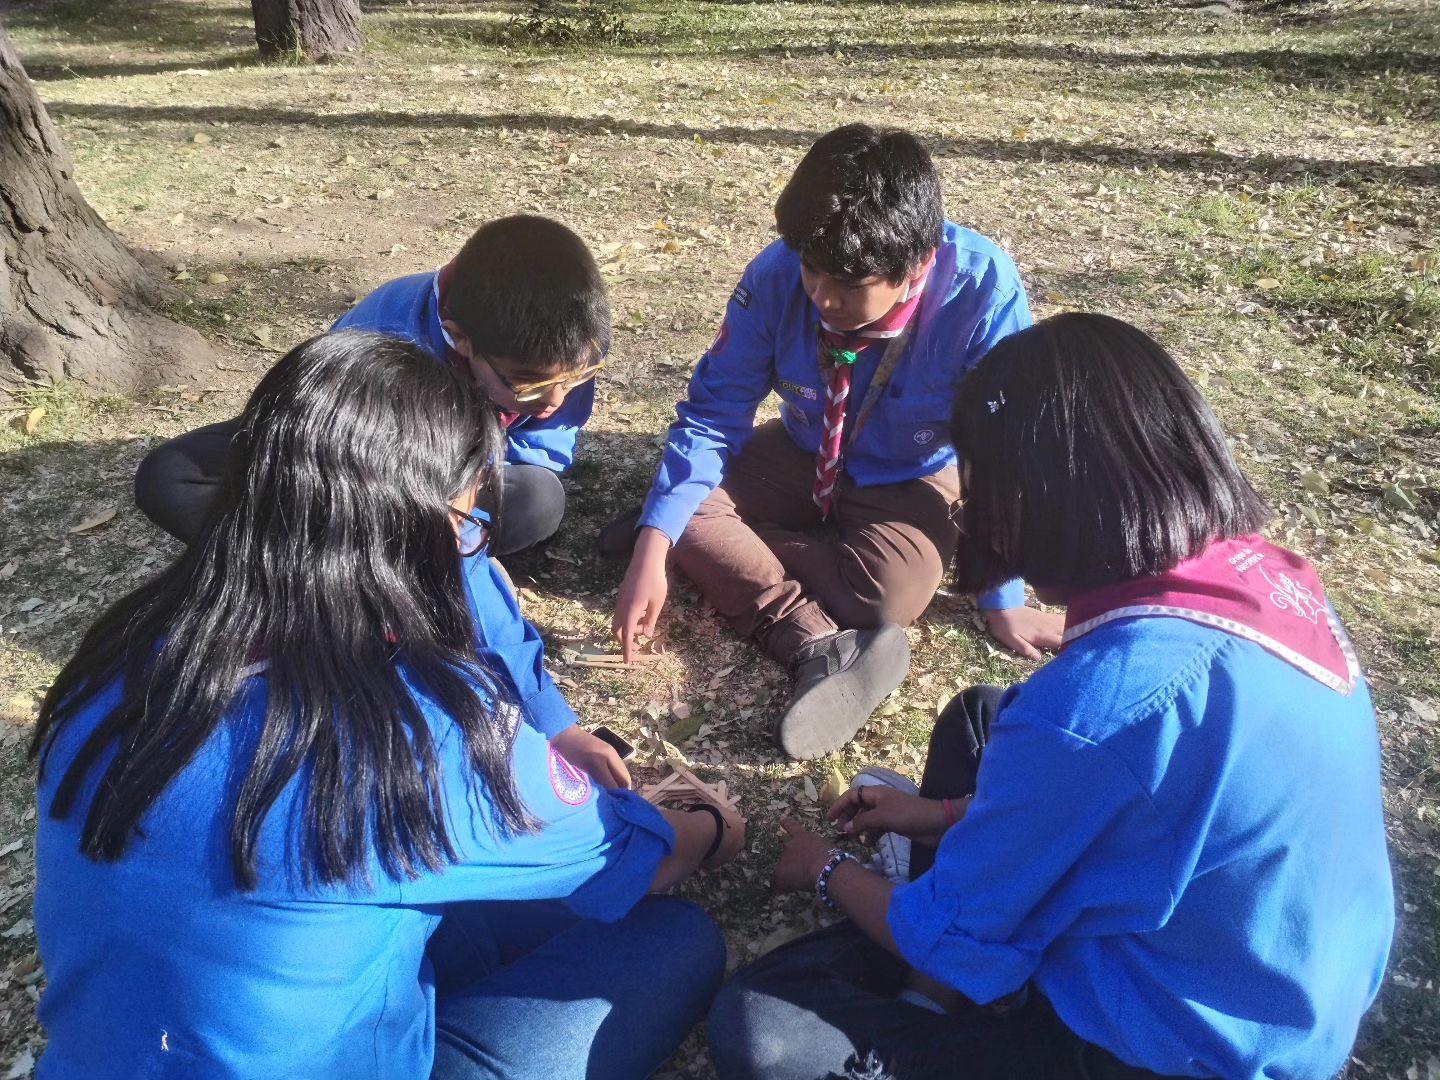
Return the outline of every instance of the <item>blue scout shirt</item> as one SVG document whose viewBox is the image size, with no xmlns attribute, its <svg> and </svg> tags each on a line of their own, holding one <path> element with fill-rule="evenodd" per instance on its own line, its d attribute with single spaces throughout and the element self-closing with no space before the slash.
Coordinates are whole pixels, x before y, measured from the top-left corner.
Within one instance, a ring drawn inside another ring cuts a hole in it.
<svg viewBox="0 0 1440 1080">
<path fill-rule="evenodd" d="M 979 770 L 977 794 L 966 816 L 943 837 L 934 870 L 894 892 L 888 922 L 907 961 L 983 1004 L 1033 982 L 1072 1030 L 1129 1063 L 1165 1074 L 1289 1080 L 1331 1076 L 1340 1068 L 1381 982 L 1393 929 L 1393 897 L 1381 808 L 1379 749 L 1373 709 L 1363 681 L 1347 698 L 1244 639 L 1177 618 L 1120 619 L 1081 638 L 1002 700 Z"/>
<path fill-rule="evenodd" d="M 415 343 L 438 358 L 446 359 L 448 349 L 441 328 L 435 271 L 399 278 L 377 288 L 333 324 L 331 330 L 354 329 L 369 330 Z M 593 413 L 595 386 L 593 380 L 571 390 L 555 413 L 543 420 L 523 415 L 507 428 L 508 446 L 506 461 L 540 466 L 560 474 L 573 464 L 578 433 Z"/>
<path fill-rule="evenodd" d="M 818 362 L 817 311 L 802 287 L 798 253 L 777 239 L 749 264 L 729 301 L 720 334 L 699 363 L 669 433 L 664 455 L 639 523 L 656 528 L 676 543 L 697 507 L 721 481 L 727 460 L 749 441 L 758 405 L 772 390 L 781 396 L 783 424 L 797 446 L 811 454 L 818 453 L 823 427 L 825 388 Z M 954 395 L 961 380 L 996 342 L 1032 322 L 1022 282 L 1008 254 L 981 235 L 948 222 L 918 311 L 918 327 L 905 356 L 845 458 L 845 470 L 859 487 L 901 482 L 930 475 L 957 462 L 948 436 Z M 850 399 L 855 405 L 847 419 L 847 433 L 885 351 L 883 342 L 864 350 L 854 368 Z M 1001 609 L 1023 605 L 1023 583 L 1014 580 L 979 597 L 982 608 Z"/>
<path fill-rule="evenodd" d="M 506 681 L 527 722 L 548 738 L 557 735 L 578 721 L 576 715 L 553 682 L 544 665 L 544 643 L 537 631 L 521 614 L 515 597 L 488 558 L 478 556 L 463 560 L 469 603 L 477 631 L 477 654 L 487 668 Z"/>
<path fill-rule="evenodd" d="M 295 842 L 291 818 L 302 777 L 287 788 L 266 819 L 259 842 L 259 888 L 238 892 L 230 872 L 228 835 L 237 761 L 250 751 L 263 715 L 267 685 L 263 675 L 247 681 L 225 725 L 156 802 L 124 857 L 112 864 L 93 862 L 79 852 L 79 835 L 98 769 L 67 820 L 53 820 L 48 812 L 56 787 L 75 751 L 118 699 L 118 684 L 105 689 L 78 714 L 55 746 L 38 793 L 36 930 L 48 980 L 38 1013 L 51 1038 L 36 1075 L 42 1080 L 100 1077 L 253 1080 L 258 1077 L 344 1077 L 348 1080 L 424 1080 L 430 1075 L 434 1043 L 434 978 L 425 947 L 450 902 L 560 898 L 578 914 L 605 920 L 619 919 L 647 892 L 660 861 L 673 849 L 673 832 L 658 811 L 630 791 L 606 792 L 564 761 L 535 727 L 517 722 L 512 760 L 521 798 L 545 826 L 541 832 L 502 839 L 489 831 L 487 792 L 473 783 L 461 740 L 449 719 L 421 698 L 439 751 L 455 865 L 412 881 L 391 881 L 375 861 L 369 887 L 304 890 L 293 881 Z"/>
</svg>

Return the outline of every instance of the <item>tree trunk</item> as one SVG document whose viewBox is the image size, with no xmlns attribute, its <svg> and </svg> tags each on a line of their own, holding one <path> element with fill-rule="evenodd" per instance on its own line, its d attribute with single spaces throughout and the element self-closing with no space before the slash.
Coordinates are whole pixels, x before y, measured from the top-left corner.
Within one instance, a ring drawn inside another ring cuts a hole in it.
<svg viewBox="0 0 1440 1080">
<path fill-rule="evenodd" d="M 360 45 L 360 0 L 252 0 L 257 42 L 262 59 L 268 60 L 301 55 L 313 60 L 323 60 L 336 54 L 356 50 Z"/>
<path fill-rule="evenodd" d="M 86 202 L 74 183 L 72 162 L 25 72 L 5 31 L 0 26 L 0 255 L 0 388 L 13 387 L 23 379 L 76 379 L 95 389 L 129 393 L 148 385 L 192 376 L 215 362 L 212 352 L 198 333 L 153 313 L 152 307 L 164 297 L 157 283 Z"/>
</svg>

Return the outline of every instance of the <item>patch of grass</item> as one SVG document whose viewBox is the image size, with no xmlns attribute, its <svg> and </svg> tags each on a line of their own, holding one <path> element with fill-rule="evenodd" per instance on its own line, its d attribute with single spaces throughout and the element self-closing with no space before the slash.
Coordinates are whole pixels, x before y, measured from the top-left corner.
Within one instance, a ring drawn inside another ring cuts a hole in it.
<svg viewBox="0 0 1440 1080">
<path fill-rule="evenodd" d="M 518 42 L 564 48 L 586 45 L 618 45 L 626 42 L 632 35 L 627 25 L 629 10 L 628 0 L 531 0 L 524 12 L 513 17 L 507 27 L 509 34 Z"/>
<path fill-rule="evenodd" d="M 1440 386 L 1440 260 L 1433 256 L 1413 256 L 1406 259 L 1376 255 L 1342 255 L 1325 260 L 1291 258 L 1277 251 L 1261 249 L 1225 263 L 1220 270 L 1226 281 L 1250 292 L 1304 332 L 1342 358 L 1346 374 L 1402 379 L 1427 392 Z"/>
<path fill-rule="evenodd" d="M 23 387 L 12 394 L 14 407 L 6 424 L 0 430 L 0 454 L 48 443 L 67 442 L 83 435 L 87 429 L 107 419 L 124 413 L 131 405 L 123 396 L 109 394 L 97 395 L 70 381 L 61 381 L 56 383 Z M 36 420 L 33 434 L 25 431 L 26 422 L 38 410 L 44 410 Z"/>
</svg>

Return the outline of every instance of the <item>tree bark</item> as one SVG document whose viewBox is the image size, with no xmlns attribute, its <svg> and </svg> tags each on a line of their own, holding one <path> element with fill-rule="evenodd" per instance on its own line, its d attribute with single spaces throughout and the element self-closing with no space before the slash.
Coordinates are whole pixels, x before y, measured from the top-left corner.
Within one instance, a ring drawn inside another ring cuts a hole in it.
<svg viewBox="0 0 1440 1080">
<path fill-rule="evenodd" d="M 87 203 L 73 181 L 73 164 L 4 31 L 0 26 L 0 256 L 0 389 L 12 388 L 24 380 L 75 379 L 95 389 L 128 393 L 156 383 L 191 377 L 214 363 L 214 357 L 201 335 L 155 313 L 153 307 L 164 298 L 162 289 Z"/>
<path fill-rule="evenodd" d="M 313 60 L 323 60 L 340 53 L 357 50 L 361 45 L 359 0 L 252 0 L 257 42 L 261 57 L 268 60 L 301 55 Z"/>
</svg>

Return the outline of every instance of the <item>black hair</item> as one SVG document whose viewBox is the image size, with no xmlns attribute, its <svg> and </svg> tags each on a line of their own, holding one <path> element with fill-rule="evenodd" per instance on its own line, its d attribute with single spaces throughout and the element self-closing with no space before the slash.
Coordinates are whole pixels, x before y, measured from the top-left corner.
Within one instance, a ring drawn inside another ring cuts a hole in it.
<svg viewBox="0 0 1440 1080">
<path fill-rule="evenodd" d="M 920 266 L 927 254 L 942 242 L 944 219 L 939 179 L 929 154 L 912 134 L 900 129 L 877 129 L 864 124 L 850 124 L 825 134 L 809 149 L 778 198 L 775 209 L 778 234 L 812 269 L 837 278 L 857 281 L 876 276 L 897 284 Z"/>
<path fill-rule="evenodd" d="M 443 317 L 455 321 L 480 357 L 502 357 L 514 360 L 521 371 L 543 375 L 578 369 L 595 362 L 609 352 L 612 339 L 611 318 L 605 285 L 595 260 L 582 240 L 563 224 L 540 216 L 516 215 L 488 222 L 472 235 L 450 265 Z"/>
<path fill-rule="evenodd" d="M 955 404 L 951 434 L 961 461 L 968 466 L 961 536 L 956 557 L 956 584 L 977 592 L 1014 576 L 1036 585 L 1074 591 L 1167 571 L 1214 541 L 1258 532 L 1270 513 L 1234 461 L 1218 421 L 1198 391 L 1163 347 L 1137 327 L 1104 315 L 1073 313 L 1055 316 L 1002 340 L 961 384 Z"/>
<path fill-rule="evenodd" d="M 417 696 L 427 699 L 455 725 L 475 777 L 486 785 L 493 810 L 489 826 L 507 833 L 535 828 L 510 771 L 513 731 L 500 686 L 476 661 L 475 638 L 448 501 L 481 484 L 492 484 L 504 451 L 493 409 L 456 374 L 413 345 L 366 332 L 344 331 L 311 339 L 291 351 L 264 376 L 245 408 L 219 493 L 199 536 L 171 567 L 109 608 L 92 627 L 45 697 L 31 750 L 42 773 L 57 739 L 93 694 L 120 678 L 120 701 L 85 740 L 61 778 L 48 813 L 68 817 L 92 772 L 102 771 L 83 824 L 80 850 L 95 860 L 120 860 L 150 807 L 210 739 L 229 724 L 252 662 L 268 664 L 264 719 L 236 733 L 235 786 L 228 803 L 231 868 L 242 890 L 256 886 L 256 839 L 279 794 L 299 776 L 302 867 L 306 882 L 338 883 L 364 877 L 372 855 L 394 880 L 441 868 L 456 857 L 447 829 L 437 747 Z"/>
</svg>

